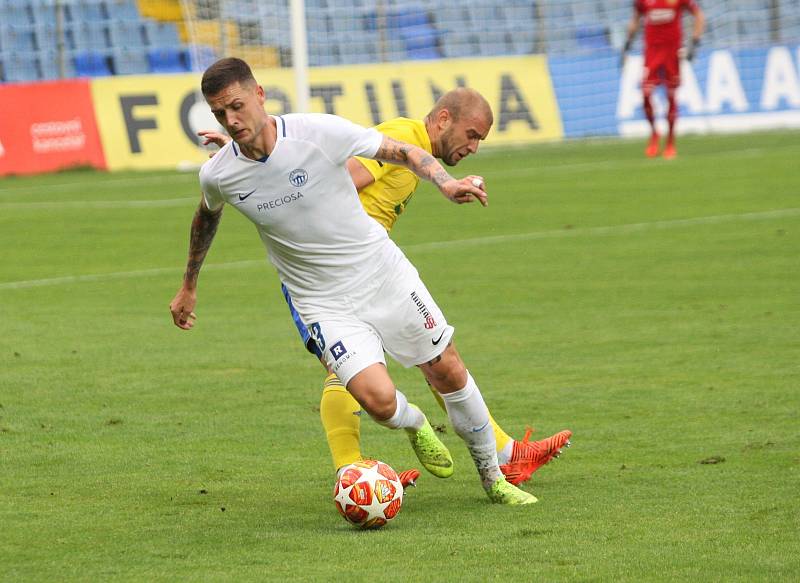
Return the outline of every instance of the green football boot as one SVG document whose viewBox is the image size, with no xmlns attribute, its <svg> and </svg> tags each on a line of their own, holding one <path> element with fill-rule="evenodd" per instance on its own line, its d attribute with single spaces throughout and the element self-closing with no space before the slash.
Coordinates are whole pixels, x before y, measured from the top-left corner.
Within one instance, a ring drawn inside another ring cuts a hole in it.
<svg viewBox="0 0 800 583">
<path fill-rule="evenodd" d="M 506 481 L 504 478 L 499 478 L 486 492 L 492 503 L 511 505 L 521 505 L 532 504 L 538 502 L 537 498 L 531 494 L 520 489 Z"/>
<path fill-rule="evenodd" d="M 406 429 L 410 442 L 415 453 L 423 467 L 436 477 L 443 478 L 450 477 L 453 473 L 453 461 L 450 453 L 446 446 L 441 442 L 426 417 L 424 424 L 418 431 Z M 415 405 L 409 405 L 419 410 Z"/>
</svg>

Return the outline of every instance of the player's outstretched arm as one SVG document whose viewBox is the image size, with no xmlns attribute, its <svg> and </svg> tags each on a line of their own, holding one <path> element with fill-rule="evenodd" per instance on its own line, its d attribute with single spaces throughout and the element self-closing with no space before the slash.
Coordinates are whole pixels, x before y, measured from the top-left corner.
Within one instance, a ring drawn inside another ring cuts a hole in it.
<svg viewBox="0 0 800 583">
<path fill-rule="evenodd" d="M 477 200 L 484 206 L 488 205 L 488 195 L 483 189 L 483 179 L 476 176 L 469 176 L 458 180 L 452 177 L 432 155 L 419 147 L 384 136 L 383 141 L 374 158 L 387 162 L 405 166 L 420 177 L 434 183 L 446 198 L 458 204 L 468 203 Z"/>
<path fill-rule="evenodd" d="M 222 208 L 215 211 L 209 210 L 202 198 L 192 222 L 190 233 L 189 255 L 182 285 L 170 304 L 170 309 L 175 325 L 187 331 L 193 327 L 195 318 L 194 309 L 196 302 L 196 288 L 200 269 L 213 240 L 222 215 Z"/>
<path fill-rule="evenodd" d="M 628 24 L 626 39 L 620 57 L 620 67 L 623 68 L 627 54 L 630 50 L 640 26 L 641 14 L 638 10 L 634 10 L 634 14 Z"/>
<path fill-rule="evenodd" d="M 686 53 L 687 60 L 692 61 L 696 53 L 701 41 L 701 38 L 705 28 L 705 16 L 701 8 L 698 5 L 693 13 L 694 20 L 693 27 L 692 38 Z"/>
</svg>

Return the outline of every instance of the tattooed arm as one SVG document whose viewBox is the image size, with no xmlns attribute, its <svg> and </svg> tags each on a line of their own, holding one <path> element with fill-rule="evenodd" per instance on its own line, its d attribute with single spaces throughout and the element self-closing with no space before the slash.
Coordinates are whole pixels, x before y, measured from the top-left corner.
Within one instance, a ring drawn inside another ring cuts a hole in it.
<svg viewBox="0 0 800 583">
<path fill-rule="evenodd" d="M 192 328 L 196 317 L 193 311 L 196 303 L 196 291 L 197 281 L 201 267 L 215 235 L 222 213 L 222 208 L 211 212 L 202 199 L 193 219 L 190 232 L 189 256 L 182 286 L 170 304 L 170 309 L 175 325 L 183 329 L 188 330 Z"/>
<path fill-rule="evenodd" d="M 380 160 L 404 166 L 420 177 L 434 183 L 446 198 L 458 204 L 472 202 L 477 199 L 483 206 L 488 206 L 487 195 L 483 188 L 483 178 L 476 176 L 469 176 L 458 180 L 452 177 L 442 166 L 435 157 L 419 147 L 384 136 L 383 141 L 374 158 Z"/>
</svg>

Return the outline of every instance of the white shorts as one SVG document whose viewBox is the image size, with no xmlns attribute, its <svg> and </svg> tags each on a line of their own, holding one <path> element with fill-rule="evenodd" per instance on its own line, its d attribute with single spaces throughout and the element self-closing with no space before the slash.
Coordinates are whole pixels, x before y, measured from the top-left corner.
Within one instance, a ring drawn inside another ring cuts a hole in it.
<svg viewBox="0 0 800 583">
<path fill-rule="evenodd" d="M 311 337 L 317 344 L 327 364 L 345 385 L 358 373 L 374 363 L 385 363 L 384 351 L 405 367 L 415 366 L 428 362 L 441 354 L 451 341 L 454 331 L 433 299 L 412 264 L 402 255 L 383 279 L 376 281 L 352 294 L 337 301 L 338 310 L 319 310 L 313 322 L 307 325 Z"/>
</svg>

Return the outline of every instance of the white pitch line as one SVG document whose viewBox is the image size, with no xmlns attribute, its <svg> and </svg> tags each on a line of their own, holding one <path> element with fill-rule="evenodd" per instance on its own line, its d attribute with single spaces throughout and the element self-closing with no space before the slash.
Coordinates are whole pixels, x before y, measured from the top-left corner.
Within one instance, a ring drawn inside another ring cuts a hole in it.
<svg viewBox="0 0 800 583">
<path fill-rule="evenodd" d="M 714 224 L 740 220 L 761 220 L 796 216 L 800 216 L 800 208 L 786 208 L 767 211 L 737 214 L 730 214 L 609 226 L 551 230 L 507 235 L 488 236 L 446 241 L 440 241 L 407 245 L 403 247 L 407 252 L 419 252 L 477 245 L 567 237 L 614 235 L 677 227 Z M 177 266 L 173 267 L 98 274 L 93 274 L 0 283 L 0 290 L 22 289 L 75 283 L 92 282 L 143 277 L 165 274 L 181 274 L 185 268 Z M 209 264 L 204 266 L 203 270 L 223 270 L 266 266 L 266 260 L 245 260 L 229 263 Z"/>
<path fill-rule="evenodd" d="M 551 164 L 527 167 L 520 166 L 502 171 L 502 175 L 525 175 L 533 173 L 575 171 L 636 166 L 646 163 L 659 164 L 663 161 L 655 160 L 648 161 L 638 158 L 615 158 L 609 160 L 560 164 Z M 188 172 L 177 174 L 164 174 L 152 176 L 139 176 L 124 178 L 110 178 L 103 180 L 103 185 L 123 185 L 188 181 L 197 184 L 197 172 Z M 31 186 L 0 188 L 0 196 L 21 194 L 31 192 L 77 189 L 88 185 L 93 186 L 97 185 L 97 180 L 95 176 L 89 180 L 80 180 Z M 793 143 L 767 148 L 746 148 L 698 153 L 693 154 L 688 160 L 702 160 L 707 158 L 750 157 L 778 150 L 795 149 L 800 146 Z M 520 150 L 530 148 L 530 144 L 517 146 L 509 145 L 497 146 L 487 149 L 482 159 L 507 157 L 503 150 L 511 149 Z M 569 148 L 570 142 L 550 144 L 555 148 Z M 603 140 L 592 145 L 600 146 L 604 143 L 611 143 L 615 140 Z M 63 204 L 54 202 L 31 203 L 32 204 Z"/>
<path fill-rule="evenodd" d="M 124 178 L 108 178 L 101 181 L 105 185 L 124 185 L 155 183 L 161 184 L 165 182 L 178 182 L 190 180 L 197 183 L 197 172 L 192 173 L 176 174 L 170 174 L 166 173 L 162 174 L 130 177 Z M 67 190 L 75 188 L 81 188 L 88 185 L 93 186 L 97 186 L 97 176 L 93 174 L 91 179 L 87 180 L 79 180 L 27 186 L 0 188 L 0 195 L 13 194 L 19 194 L 27 192 L 62 190 Z"/>
<path fill-rule="evenodd" d="M 0 202 L 0 210 L 29 210 L 74 209 L 84 209 L 151 208 L 180 207 L 192 202 L 199 203 L 200 197 L 201 196 L 168 199 L 148 200 L 90 201 L 15 202 L 6 203 Z"/>
<path fill-rule="evenodd" d="M 608 226 L 552 230 L 506 235 L 489 236 L 446 241 L 416 244 L 404 246 L 405 250 L 424 251 L 481 244 L 501 243 L 511 241 L 519 241 L 582 236 L 594 236 L 613 235 L 684 226 L 716 224 L 736 220 L 757 220 L 795 216 L 800 215 L 800 208 L 788 208 L 768 211 L 738 214 L 731 214 L 659 221 Z"/>
<path fill-rule="evenodd" d="M 0 290 L 7 289 L 20 289 L 76 283 L 92 282 L 135 278 L 174 273 L 178 274 L 183 273 L 185 267 L 175 266 L 176 267 L 158 268 L 120 272 L 71 276 L 33 280 L 0 283 Z M 246 260 L 235 262 L 205 265 L 202 270 L 224 270 L 266 265 L 266 260 Z"/>
</svg>

